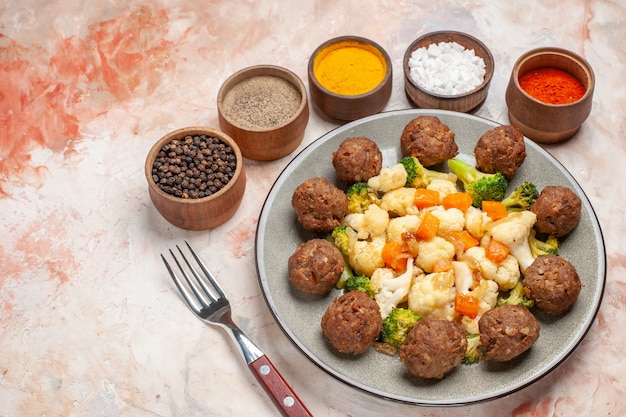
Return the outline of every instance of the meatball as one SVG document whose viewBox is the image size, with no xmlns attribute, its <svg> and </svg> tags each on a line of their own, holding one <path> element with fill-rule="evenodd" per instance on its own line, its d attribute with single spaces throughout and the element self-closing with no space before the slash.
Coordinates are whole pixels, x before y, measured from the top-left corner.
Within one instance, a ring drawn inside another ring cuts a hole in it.
<svg viewBox="0 0 626 417">
<path fill-rule="evenodd" d="M 530 210 L 537 215 L 537 220 L 534 227 L 539 232 L 548 235 L 552 235 L 558 238 L 568 235 L 578 224 L 580 219 L 582 204 L 580 199 L 576 193 L 569 188 L 564 186 L 546 186 L 540 193 L 535 203 L 531 206 Z"/>
<path fill-rule="evenodd" d="M 554 315 L 561 315 L 571 308 L 575 303 L 578 297 L 582 287 L 580 279 L 574 266 L 562 257 L 553 255 L 546 255 L 544 256 L 539 256 L 526 270 L 523 281 L 524 291 L 527 298 L 533 300 L 537 309 L 547 314 Z"/>
<path fill-rule="evenodd" d="M 459 324 L 443 319 L 425 318 L 418 322 L 410 331 L 405 342 L 400 348 L 400 359 L 413 375 L 424 378 L 432 378 L 441 379 L 447 373 L 460 364 L 464 358 L 467 347 L 467 340 L 463 329 Z"/>
<path fill-rule="evenodd" d="M 299 222 L 305 230 L 315 233 L 327 233 L 332 231 L 334 227 L 340 225 L 342 218 L 347 214 L 348 206 L 348 201 L 345 193 L 325 178 L 315 177 L 305 181 L 296 188 L 292 197 L 292 205 L 296 213 Z"/>
<path fill-rule="evenodd" d="M 345 183 L 366 182 L 370 178 L 379 174 L 382 167 L 382 154 L 377 144 L 369 138 L 361 137 L 352 137 L 344 140 L 340 145 L 336 151 L 332 153 L 332 164 L 336 171 L 336 176 L 337 180 Z"/>
<path fill-rule="evenodd" d="M 476 166 L 480 171 L 493 174 L 499 172 L 508 180 L 511 180 L 526 158 L 526 152 L 524 138 L 522 131 L 517 127 L 509 125 L 503 125 L 490 130 L 484 133 L 479 139 L 474 149 L 474 153 L 476 161 Z"/>
<path fill-rule="evenodd" d="M 288 262 L 289 280 L 293 286 L 306 293 L 313 294 L 327 294 L 335 286 L 339 279 L 344 268 L 344 261 L 343 256 L 339 250 L 330 242 L 324 239 L 312 239 L 299 245 L 294 253 L 289 257 Z"/>
<path fill-rule="evenodd" d="M 455 133 L 452 131 L 436 117 L 432 116 L 421 116 L 414 119 L 407 124 L 404 129 L 401 136 L 401 151 L 404 156 L 414 156 L 426 167 L 430 167 L 444 162 L 452 158 L 458 154 L 458 149 L 455 139 Z"/>
<path fill-rule="evenodd" d="M 518 356 L 530 348 L 538 338 L 540 329 L 539 323 L 529 309 L 520 305 L 502 305 L 489 310 L 482 315 L 479 321 L 480 340 L 485 349 L 485 353 L 484 360 L 502 362 L 508 361 Z"/>
<path fill-rule="evenodd" d="M 334 299 L 333 303 L 328 307 L 320 322 L 324 335 L 337 351 L 348 354 L 359 355 L 365 352 L 377 338 L 382 330 L 382 318 L 378 304 L 365 293 L 357 290 L 352 290 Z"/>
</svg>

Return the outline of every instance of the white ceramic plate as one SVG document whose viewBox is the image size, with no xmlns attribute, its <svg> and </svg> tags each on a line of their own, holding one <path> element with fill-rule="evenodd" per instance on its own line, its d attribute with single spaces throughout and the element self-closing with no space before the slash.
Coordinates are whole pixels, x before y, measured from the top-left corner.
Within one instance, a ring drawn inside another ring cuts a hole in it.
<svg viewBox="0 0 626 417">
<path fill-rule="evenodd" d="M 601 229 L 592 207 L 583 191 L 569 172 L 547 152 L 533 142 L 526 141 L 527 158 L 510 185 L 511 190 L 523 180 L 533 181 L 539 189 L 549 185 L 565 185 L 577 192 L 583 203 L 580 223 L 561 245 L 560 254 L 575 266 L 584 286 L 575 307 L 562 317 L 554 318 L 537 314 L 541 327 L 540 337 L 532 348 L 515 360 L 502 364 L 483 362 L 472 365 L 461 365 L 440 381 L 424 380 L 411 376 L 398 358 L 382 354 L 371 348 L 362 356 L 355 358 L 337 354 L 324 338 L 320 326 L 321 317 L 339 291 L 334 291 L 326 296 L 307 296 L 293 289 L 289 283 L 287 260 L 299 243 L 314 237 L 301 228 L 290 203 L 294 189 L 306 179 L 320 175 L 335 182 L 335 174 L 330 155 L 348 137 L 365 136 L 377 142 L 383 154 L 384 166 L 391 166 L 401 158 L 399 142 L 402 130 L 409 121 L 420 115 L 434 115 L 455 132 L 461 158 L 472 159 L 475 143 L 484 132 L 495 127 L 497 123 L 468 114 L 443 111 L 418 109 L 382 113 L 344 125 L 322 136 L 297 155 L 282 172 L 270 192 L 261 212 L 256 239 L 256 257 L 260 284 L 267 303 L 278 324 L 295 345 L 313 362 L 330 375 L 347 384 L 380 397 L 418 405 L 445 406 L 469 404 L 505 396 L 540 379 L 566 360 L 583 339 L 593 322 L 601 303 L 606 277 L 606 257 Z"/>
</svg>

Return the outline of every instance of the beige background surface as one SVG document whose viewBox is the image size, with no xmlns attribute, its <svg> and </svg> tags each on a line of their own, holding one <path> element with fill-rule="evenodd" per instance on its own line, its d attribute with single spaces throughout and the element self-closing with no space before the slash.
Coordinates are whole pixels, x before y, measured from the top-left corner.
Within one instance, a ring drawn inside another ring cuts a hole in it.
<svg viewBox="0 0 626 417">
<path fill-rule="evenodd" d="M 625 190 L 622 171 L 626 157 L 624 111 L 626 104 L 624 81 L 626 5 L 619 1 L 393 1 L 389 0 L 303 1 L 124 1 L 32 0 L 0 3 L 0 373 L 0 416 L 275 416 L 275 410 L 241 360 L 240 354 L 223 332 L 208 328 L 190 314 L 174 290 L 158 255 L 186 238 L 209 261 L 233 301 L 236 320 L 263 348 L 316 417 L 412 415 L 455 417 L 517 416 L 620 416 L 626 414 L 625 354 L 626 258 L 623 252 Z M 513 63 L 524 51 L 541 46 L 561 46 L 583 55 L 593 66 L 597 79 L 593 112 L 578 134 L 567 143 L 547 148 L 573 175 L 587 193 L 597 213 L 605 235 L 609 270 L 605 297 L 598 317 L 585 340 L 568 361 L 541 381 L 506 398 L 479 405 L 448 409 L 424 409 L 378 400 L 344 386 L 307 361 L 280 331 L 262 298 L 255 274 L 254 239 L 257 220 L 266 194 L 282 169 L 300 149 L 336 126 L 313 109 L 302 146 L 291 155 L 273 162 L 246 161 L 249 185 L 241 208 L 229 222 L 209 232 L 187 232 L 167 224 L 151 206 L 143 173 L 144 158 L 153 142 L 170 130 L 191 125 L 218 126 L 215 101 L 220 84 L 237 69 L 266 62 L 287 67 L 305 80 L 309 54 L 328 38 L 349 34 L 368 37 L 385 47 L 393 60 L 394 88 L 386 110 L 410 108 L 402 84 L 402 57 L 407 46 L 422 33 L 442 29 L 462 30 L 476 36 L 489 46 L 497 64 L 488 99 L 476 115 L 507 124 L 504 92 Z"/>
</svg>

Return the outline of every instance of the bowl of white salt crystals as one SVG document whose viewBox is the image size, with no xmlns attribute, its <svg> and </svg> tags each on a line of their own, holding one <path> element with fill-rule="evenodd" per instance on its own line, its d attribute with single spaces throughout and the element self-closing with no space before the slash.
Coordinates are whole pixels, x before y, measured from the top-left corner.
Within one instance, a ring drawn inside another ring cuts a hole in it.
<svg viewBox="0 0 626 417">
<path fill-rule="evenodd" d="M 406 95 L 417 108 L 448 110 L 469 113 L 475 112 L 486 99 L 494 70 L 494 61 L 491 53 L 484 43 L 472 36 L 461 32 L 451 31 L 439 31 L 425 34 L 414 41 L 406 50 L 403 64 Z"/>
</svg>

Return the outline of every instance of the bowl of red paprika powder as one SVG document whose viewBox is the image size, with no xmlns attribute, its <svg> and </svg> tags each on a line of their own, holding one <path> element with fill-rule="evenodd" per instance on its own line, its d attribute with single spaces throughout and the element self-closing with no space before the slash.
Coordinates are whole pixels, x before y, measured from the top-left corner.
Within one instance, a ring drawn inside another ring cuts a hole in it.
<svg viewBox="0 0 626 417">
<path fill-rule="evenodd" d="M 510 123 L 520 128 L 526 137 L 538 143 L 549 144 L 564 142 L 575 135 L 591 112 L 595 78 L 592 68 L 584 58 L 568 50 L 554 47 L 545 47 L 529 51 L 522 55 L 514 65 L 505 96 L 508 109 L 508 115 Z"/>
</svg>

